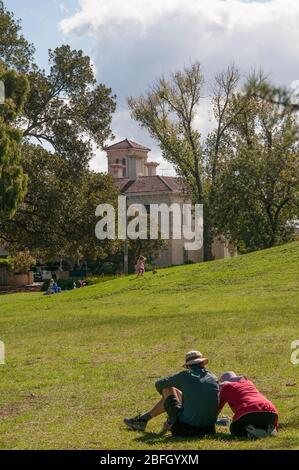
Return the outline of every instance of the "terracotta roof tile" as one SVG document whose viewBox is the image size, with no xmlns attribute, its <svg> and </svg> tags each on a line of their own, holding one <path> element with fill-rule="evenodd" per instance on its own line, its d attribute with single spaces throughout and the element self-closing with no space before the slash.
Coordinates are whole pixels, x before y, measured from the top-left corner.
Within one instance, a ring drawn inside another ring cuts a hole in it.
<svg viewBox="0 0 299 470">
<path fill-rule="evenodd" d="M 116 179 L 115 182 L 120 192 L 124 192 L 127 194 L 133 193 L 158 192 L 185 192 L 186 188 L 181 179 L 176 177 L 163 177 L 158 175 L 156 176 L 146 176 L 140 177 L 133 181 L 128 178 L 124 178 Z"/>
<path fill-rule="evenodd" d="M 141 150 L 145 150 L 149 151 L 152 150 L 148 148 L 137 143 L 133 141 L 128 139 L 124 139 L 124 140 L 111 145 L 111 146 L 106 147 L 105 150 L 111 150 L 126 149 L 133 148 Z"/>
</svg>

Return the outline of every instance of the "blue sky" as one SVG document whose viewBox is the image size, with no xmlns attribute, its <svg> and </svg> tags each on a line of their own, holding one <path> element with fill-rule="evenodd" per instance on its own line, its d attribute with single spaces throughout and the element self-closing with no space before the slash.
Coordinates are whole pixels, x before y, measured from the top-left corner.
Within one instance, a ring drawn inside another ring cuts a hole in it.
<svg viewBox="0 0 299 470">
<path fill-rule="evenodd" d="M 127 95 L 139 95 L 159 76 L 181 68 L 195 60 L 200 60 L 206 79 L 205 95 L 210 93 L 213 76 L 233 62 L 239 65 L 244 76 L 254 69 L 262 67 L 277 85 L 288 85 L 299 79 L 299 0 L 267 0 L 261 1 L 231 0 L 27 0 L 4 0 L 6 7 L 15 12 L 16 16 L 22 19 L 24 34 L 37 47 L 36 60 L 41 67 L 47 67 L 47 50 L 68 42 L 73 48 L 82 48 L 86 54 L 90 55 L 95 66 L 98 80 L 111 87 L 118 97 L 118 108 L 113 121 L 113 130 L 117 139 L 129 137 L 153 148 L 152 159 L 162 162 L 160 170 L 163 174 L 170 174 L 171 170 L 168 164 L 162 161 L 159 148 L 137 124 L 131 120 L 126 104 Z M 197 119 L 198 128 L 205 135 L 214 124 L 207 101 L 203 100 Z M 103 152 L 98 152 L 92 163 L 93 169 L 103 170 L 107 167 Z"/>
<path fill-rule="evenodd" d="M 22 19 L 22 25 L 25 37 L 36 46 L 36 61 L 42 68 L 47 68 L 47 52 L 49 48 L 53 49 L 64 42 L 72 43 L 73 47 L 86 49 L 87 53 L 90 51 L 90 41 L 80 38 L 66 38 L 59 26 L 59 22 L 68 16 L 75 14 L 78 9 L 78 0 L 67 0 L 63 1 L 55 0 L 4 0 L 6 7 L 15 13 L 16 17 Z"/>
</svg>

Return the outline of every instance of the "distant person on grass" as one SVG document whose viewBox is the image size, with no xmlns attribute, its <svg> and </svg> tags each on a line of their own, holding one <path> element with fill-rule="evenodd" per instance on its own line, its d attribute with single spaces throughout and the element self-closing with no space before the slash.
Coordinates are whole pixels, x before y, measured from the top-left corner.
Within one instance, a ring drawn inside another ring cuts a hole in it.
<svg viewBox="0 0 299 470">
<path fill-rule="evenodd" d="M 145 431 L 148 422 L 152 419 L 166 412 L 168 417 L 163 429 L 164 432 L 171 431 L 174 436 L 188 437 L 195 436 L 201 437 L 215 434 L 215 425 L 217 417 L 219 388 L 216 377 L 209 371 L 206 368 L 208 361 L 199 351 L 192 351 L 187 353 L 184 366 L 185 370 L 174 375 L 158 380 L 155 385 L 157 390 L 163 397 L 152 410 L 144 414 L 131 419 L 126 418 L 124 421 L 128 428 L 138 431 Z"/>
<path fill-rule="evenodd" d="M 259 392 L 254 384 L 244 376 L 238 376 L 233 372 L 225 372 L 220 379 L 220 393 L 219 414 L 227 402 L 234 413 L 233 420 L 230 427 L 231 434 L 237 437 L 259 438 L 276 435 L 278 428 L 278 413 L 274 405 L 263 395 Z"/>
<path fill-rule="evenodd" d="M 142 256 L 141 255 L 137 261 L 135 269 L 136 269 L 137 278 L 139 278 L 139 276 L 143 277 L 145 272 L 145 266 L 146 258 Z"/>
</svg>

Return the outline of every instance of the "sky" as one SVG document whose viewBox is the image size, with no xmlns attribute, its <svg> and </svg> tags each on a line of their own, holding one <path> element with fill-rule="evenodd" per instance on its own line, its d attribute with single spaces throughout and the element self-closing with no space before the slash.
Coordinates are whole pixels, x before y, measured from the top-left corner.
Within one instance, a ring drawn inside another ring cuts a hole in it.
<svg viewBox="0 0 299 470">
<path fill-rule="evenodd" d="M 172 167 L 161 158 L 161 152 L 156 142 L 152 141 L 146 131 L 139 128 L 138 122 L 131 120 L 126 101 L 128 95 L 137 96 L 145 91 L 158 76 L 169 74 L 195 61 L 200 61 L 205 77 L 205 87 L 203 93 L 206 97 L 202 101 L 196 121 L 199 130 L 205 135 L 213 126 L 213 120 L 208 104 L 213 77 L 232 63 L 239 65 L 243 78 L 255 69 L 262 68 L 276 85 L 290 86 L 299 80 L 299 0 L 99 0 L 4 0 L 6 7 L 15 12 L 16 17 L 21 18 L 25 37 L 36 45 L 36 60 L 41 67 L 47 68 L 47 50 L 67 42 L 74 48 L 80 48 L 90 56 L 94 65 L 98 81 L 112 88 L 117 97 L 117 110 L 113 119 L 112 127 L 116 140 L 129 138 L 152 148 L 150 159 L 160 162 L 159 174 L 173 175 Z M 92 168 L 99 171 L 106 170 L 107 164 L 104 152 L 98 152 L 91 164 Z"/>
</svg>

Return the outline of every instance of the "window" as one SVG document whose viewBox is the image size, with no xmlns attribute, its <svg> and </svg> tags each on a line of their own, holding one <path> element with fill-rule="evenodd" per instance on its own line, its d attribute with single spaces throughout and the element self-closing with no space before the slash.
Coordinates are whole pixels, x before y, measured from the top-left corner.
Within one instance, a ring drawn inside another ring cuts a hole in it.
<svg viewBox="0 0 299 470">
<path fill-rule="evenodd" d="M 124 158 L 122 161 L 123 167 L 124 165 L 123 173 L 123 177 L 126 177 L 127 175 L 126 163 L 126 159 Z"/>
</svg>

